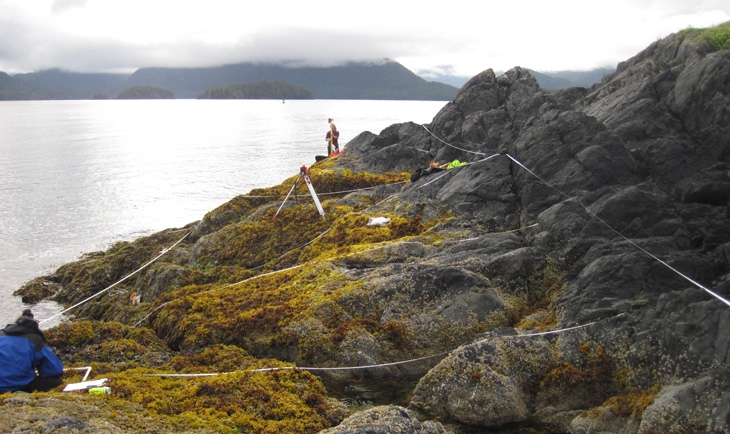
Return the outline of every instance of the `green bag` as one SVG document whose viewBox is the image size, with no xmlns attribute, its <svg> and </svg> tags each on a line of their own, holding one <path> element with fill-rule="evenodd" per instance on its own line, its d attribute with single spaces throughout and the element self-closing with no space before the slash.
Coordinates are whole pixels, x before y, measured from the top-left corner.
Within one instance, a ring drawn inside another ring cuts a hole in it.
<svg viewBox="0 0 730 434">
<path fill-rule="evenodd" d="M 467 164 L 466 162 L 462 162 L 458 160 L 453 160 L 447 167 L 447 169 L 452 169 L 458 167 L 463 166 Z"/>
</svg>

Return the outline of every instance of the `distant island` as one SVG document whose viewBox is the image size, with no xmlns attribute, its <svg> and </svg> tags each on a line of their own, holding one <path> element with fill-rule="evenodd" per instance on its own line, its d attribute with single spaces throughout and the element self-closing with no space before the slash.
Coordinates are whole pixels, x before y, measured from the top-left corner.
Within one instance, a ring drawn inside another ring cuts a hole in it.
<svg viewBox="0 0 730 434">
<path fill-rule="evenodd" d="M 253 83 L 239 83 L 223 86 L 217 86 L 207 90 L 197 97 L 200 99 L 314 99 L 313 93 L 307 88 L 280 81 L 269 81 L 266 80 Z"/>
<path fill-rule="evenodd" d="M 121 92 L 117 95 L 116 99 L 174 99 L 175 95 L 168 90 L 161 88 L 149 86 L 133 86 Z"/>
</svg>

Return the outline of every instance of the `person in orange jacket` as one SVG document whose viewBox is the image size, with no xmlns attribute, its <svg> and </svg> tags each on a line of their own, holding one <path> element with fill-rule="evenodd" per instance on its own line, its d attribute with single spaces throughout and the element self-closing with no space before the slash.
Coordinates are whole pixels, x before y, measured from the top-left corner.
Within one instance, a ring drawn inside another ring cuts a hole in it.
<svg viewBox="0 0 730 434">
<path fill-rule="evenodd" d="M 338 139 L 340 134 L 335 125 L 332 118 L 328 119 L 330 126 L 330 131 L 328 131 L 326 135 L 326 139 L 328 143 L 328 155 L 333 154 L 333 148 L 335 153 L 339 151 Z"/>
</svg>

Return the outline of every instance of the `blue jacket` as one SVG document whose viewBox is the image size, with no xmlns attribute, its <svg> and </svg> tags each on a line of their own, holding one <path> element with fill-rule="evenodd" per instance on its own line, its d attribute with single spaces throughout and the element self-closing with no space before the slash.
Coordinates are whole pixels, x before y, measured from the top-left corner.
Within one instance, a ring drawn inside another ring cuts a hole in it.
<svg viewBox="0 0 730 434">
<path fill-rule="evenodd" d="M 14 324 L 10 324 L 0 331 L 0 392 L 16 391 L 28 385 L 36 376 L 36 368 L 40 377 L 55 377 L 63 374 L 63 364 L 47 344 L 36 322 L 31 320 L 21 320 Z"/>
</svg>

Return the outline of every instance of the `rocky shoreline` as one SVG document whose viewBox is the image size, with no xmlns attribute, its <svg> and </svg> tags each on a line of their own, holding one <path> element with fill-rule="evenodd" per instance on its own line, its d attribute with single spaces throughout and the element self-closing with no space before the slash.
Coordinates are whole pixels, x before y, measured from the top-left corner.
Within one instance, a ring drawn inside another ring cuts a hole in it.
<svg viewBox="0 0 730 434">
<path fill-rule="evenodd" d="M 135 276 L 74 310 L 74 318 L 48 331 L 47 338 L 68 366 L 92 365 L 97 376 L 110 377 L 114 394 L 104 397 L 55 393 L 0 397 L 5 425 L 21 432 L 55 428 L 75 432 L 438 433 L 520 433 L 553 432 L 589 433 L 730 432 L 729 354 L 730 278 L 730 51 L 712 49 L 697 32 L 685 31 L 657 41 L 591 88 L 545 92 L 525 69 L 517 67 L 498 77 L 490 69 L 471 79 L 428 125 L 397 124 L 377 134 L 363 133 L 348 143 L 343 156 L 314 163 L 309 172 L 325 207 L 326 219 L 318 215 L 303 184 L 297 187 L 295 197 L 276 213 L 295 179 L 239 196 L 192 224 L 97 252 L 28 283 L 17 292 L 28 302 L 51 298 L 69 306 L 109 287 L 188 234 L 182 242 Z M 329 395 L 322 381 L 346 384 L 404 378 L 420 378 L 403 402 L 349 407 Z M 415 170 L 457 159 L 469 164 L 408 181 Z M 211 377 L 169 377 L 148 375 L 222 373 Z M 384 226 L 368 226 L 371 217 L 390 218 Z M 132 292 L 143 296 L 138 306 L 128 302 Z"/>
</svg>

